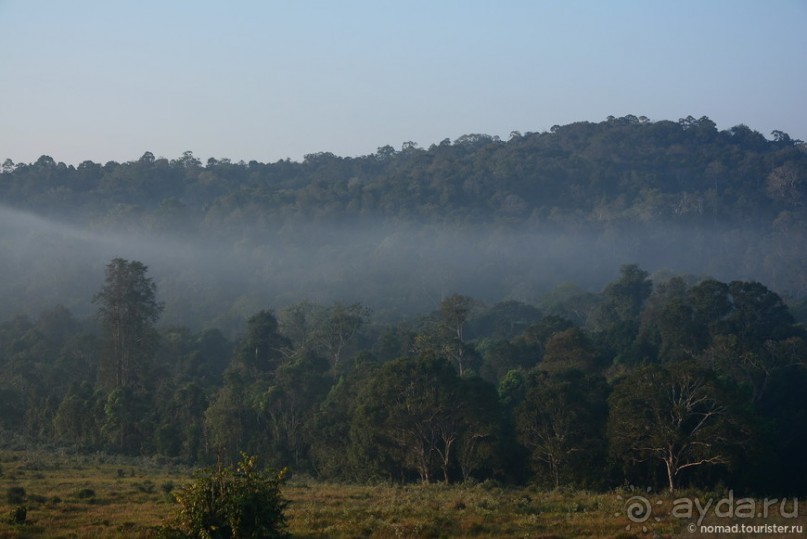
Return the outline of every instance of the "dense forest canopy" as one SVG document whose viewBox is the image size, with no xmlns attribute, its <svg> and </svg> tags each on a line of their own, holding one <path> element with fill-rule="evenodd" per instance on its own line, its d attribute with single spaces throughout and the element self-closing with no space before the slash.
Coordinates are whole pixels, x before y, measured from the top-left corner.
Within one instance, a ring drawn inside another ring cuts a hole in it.
<svg viewBox="0 0 807 539">
<path fill-rule="evenodd" d="M 248 163 L 212 158 L 204 164 L 189 151 L 176 159 L 156 158 L 150 151 L 134 162 L 101 164 L 85 161 L 74 168 L 44 156 L 31 165 L 5 160 L 0 194 L 7 205 L 96 226 L 138 226 L 158 230 L 182 224 L 181 230 L 220 230 L 222 226 L 269 226 L 300 219 L 352 221 L 363 218 L 400 221 L 545 225 L 551 223 L 578 226 L 659 221 L 697 223 L 725 222 L 771 226 L 782 213 L 803 208 L 805 152 L 803 143 L 775 130 L 773 141 L 743 125 L 722 132 L 707 118 L 652 122 L 629 115 L 596 123 L 583 122 L 553 127 L 550 133 L 513 133 L 508 141 L 482 134 L 465 135 L 424 149 L 409 141 L 398 151 L 386 145 L 372 155 L 350 158 L 326 152 L 306 155 L 303 162 Z"/>
<path fill-rule="evenodd" d="M 491 301 L 506 299 L 533 301 L 569 281 L 592 291 L 604 285 L 624 262 L 637 262 L 654 272 L 664 270 L 727 279 L 757 279 L 795 300 L 807 294 L 805 272 L 805 202 L 807 198 L 807 146 L 776 130 L 771 141 L 743 124 L 721 132 L 708 117 L 652 122 L 643 117 L 630 116 L 553 127 L 549 133 L 513 133 L 508 141 L 475 133 L 422 148 L 409 141 L 399 151 L 387 145 L 367 157 L 340 157 L 327 152 L 307 155 L 302 162 L 249 163 L 212 158 L 203 163 L 189 151 L 176 159 L 159 158 L 148 152 L 135 161 L 65 165 L 45 156 L 30 164 L 5 161 L 0 176 L 0 239 L 4 252 L 1 314 L 34 313 L 48 306 L 46 296 L 85 316 L 92 310 L 87 302 L 107 260 L 122 255 L 146 262 L 167 295 L 165 318 L 178 323 L 235 328 L 263 304 L 286 305 L 302 300 L 362 302 L 380 311 L 410 314 L 423 311 L 444 295 L 455 290 Z"/>
<path fill-rule="evenodd" d="M 468 296 L 448 294 L 428 314 L 394 323 L 383 322 L 361 305 L 298 303 L 275 312 L 263 309 L 250 317 L 238 338 L 230 339 L 216 329 L 197 331 L 175 326 L 155 326 L 162 307 L 146 265 L 116 258 L 106 265 L 106 278 L 96 298 L 99 327 L 79 320 L 59 305 L 32 317 L 18 316 L 0 323 L 0 433 L 5 447 L 55 446 L 61 449 L 161 456 L 188 463 L 208 463 L 220 456 L 235 460 L 243 450 L 260 456 L 265 462 L 327 480 L 453 482 L 492 479 L 508 483 L 532 482 L 548 487 L 611 488 L 628 482 L 673 490 L 686 486 L 713 487 L 720 484 L 758 493 L 804 493 L 803 445 L 807 439 L 807 334 L 778 295 L 758 282 L 672 279 L 654 281 L 637 265 L 622 266 L 619 277 L 597 293 L 576 293 L 538 307 L 510 300 L 490 306 Z"/>
<path fill-rule="evenodd" d="M 470 134 L 423 149 L 413 142 L 354 159 L 323 153 L 271 164 L 210 159 L 203 165 L 190 151 L 172 161 L 147 153 L 133 162 L 68 166 L 45 156 L 30 165 L 5 161 L 0 178 L 0 432 L 4 445 L 46 444 L 74 450 L 156 455 L 196 464 L 248 450 L 271 464 L 329 480 L 454 481 L 485 480 L 608 488 L 627 483 L 667 488 L 728 484 L 755 492 L 804 494 L 807 400 L 807 337 L 804 326 L 807 164 L 805 145 L 778 131 L 770 140 L 742 125 L 720 132 L 708 118 L 653 122 L 632 116 L 553 127 L 549 133 L 513 133 L 509 140 Z"/>
</svg>

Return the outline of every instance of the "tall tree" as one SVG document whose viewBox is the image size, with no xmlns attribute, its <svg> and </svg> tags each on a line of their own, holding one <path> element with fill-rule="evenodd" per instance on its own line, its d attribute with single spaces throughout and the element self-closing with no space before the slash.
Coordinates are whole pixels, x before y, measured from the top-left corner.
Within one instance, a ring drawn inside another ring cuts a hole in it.
<svg viewBox="0 0 807 539">
<path fill-rule="evenodd" d="M 438 470 L 442 470 L 443 480 L 449 482 L 449 469 L 455 459 L 454 450 L 464 427 L 463 412 L 466 406 L 460 398 L 460 379 L 448 360 L 429 355 L 414 359 L 402 358 L 385 363 L 357 397 L 358 405 L 352 421 L 351 437 L 358 442 L 359 451 L 365 454 L 370 466 L 385 468 L 390 477 L 415 471 L 424 483 L 432 482 Z"/>
<path fill-rule="evenodd" d="M 244 369 L 253 380 L 261 375 L 274 373 L 285 358 L 284 353 L 291 345 L 287 339 L 278 332 L 278 323 L 273 313 L 269 311 L 263 310 L 250 317 L 247 323 L 247 334 L 236 351 L 235 366 Z"/>
<path fill-rule="evenodd" d="M 652 292 L 653 284 L 650 280 L 648 272 L 641 269 L 635 264 L 628 264 L 620 267 L 620 278 L 608 284 L 602 293 L 606 300 L 604 318 L 612 323 L 637 321 L 643 305 Z"/>
<path fill-rule="evenodd" d="M 515 419 L 519 441 L 530 451 L 535 473 L 540 477 L 547 477 L 556 489 L 563 482 L 572 481 L 579 485 L 591 482 L 599 475 L 594 470 L 601 470 L 605 461 L 602 441 L 607 417 L 607 383 L 600 375 L 587 375 L 575 370 L 567 370 L 550 375 L 534 372 L 524 399 L 515 410 Z"/>
<path fill-rule="evenodd" d="M 93 302 L 99 304 L 98 313 L 104 333 L 105 345 L 100 372 L 101 382 L 107 389 L 136 388 L 143 385 L 148 364 L 156 350 L 157 334 L 154 325 L 162 312 L 163 306 L 156 298 L 156 285 L 151 278 L 147 276 L 147 266 L 137 261 L 130 261 L 120 258 L 115 258 L 106 266 L 106 281 L 101 291 L 94 297 Z"/>
<path fill-rule="evenodd" d="M 546 344 L 543 360 L 539 365 L 540 370 L 554 373 L 572 369 L 589 374 L 597 370 L 597 355 L 589 339 L 581 329 L 573 327 L 556 333 L 549 338 Z"/>
<path fill-rule="evenodd" d="M 353 341 L 369 314 L 368 309 L 358 303 L 347 306 L 337 303 L 329 310 L 328 314 L 318 327 L 316 336 L 323 350 L 327 355 L 332 366 L 336 367 L 340 362 L 346 349 Z"/>
<path fill-rule="evenodd" d="M 466 346 L 464 342 L 464 329 L 472 310 L 474 306 L 474 302 L 472 298 L 458 294 L 452 294 L 441 301 L 439 309 L 445 331 L 449 337 L 450 342 L 446 346 L 447 355 L 456 363 L 459 374 L 463 376 L 466 365 Z"/>
<path fill-rule="evenodd" d="M 700 368 L 693 362 L 679 361 L 663 367 L 652 365 L 639 369 L 618 383 L 609 398 L 610 412 L 608 430 L 611 454 L 631 464 L 652 460 L 663 465 L 666 473 L 668 490 L 672 492 L 681 484 L 682 472 L 688 469 L 709 465 L 730 465 L 737 457 L 737 449 L 749 442 L 751 425 L 744 413 L 743 403 L 732 386 L 719 378 L 714 372 Z"/>
</svg>

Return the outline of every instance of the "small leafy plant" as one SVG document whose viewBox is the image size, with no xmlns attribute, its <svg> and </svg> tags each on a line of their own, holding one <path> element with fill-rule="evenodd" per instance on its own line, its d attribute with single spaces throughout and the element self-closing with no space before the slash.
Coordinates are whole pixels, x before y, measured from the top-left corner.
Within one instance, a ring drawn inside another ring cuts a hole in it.
<svg viewBox="0 0 807 539">
<path fill-rule="evenodd" d="M 165 531 L 167 536 L 179 536 L 197 539 L 238 539 L 289 538 L 284 510 L 289 503 L 281 496 L 280 488 L 284 481 L 286 470 L 274 471 L 257 469 L 257 457 L 243 454 L 241 461 L 230 467 L 223 467 L 219 461 L 215 469 L 200 472 L 193 482 L 174 495 L 178 505 L 176 513 Z"/>
<path fill-rule="evenodd" d="M 27 517 L 27 508 L 24 506 L 17 506 L 11 511 L 9 519 L 9 523 L 13 525 L 22 525 L 26 523 Z"/>
</svg>

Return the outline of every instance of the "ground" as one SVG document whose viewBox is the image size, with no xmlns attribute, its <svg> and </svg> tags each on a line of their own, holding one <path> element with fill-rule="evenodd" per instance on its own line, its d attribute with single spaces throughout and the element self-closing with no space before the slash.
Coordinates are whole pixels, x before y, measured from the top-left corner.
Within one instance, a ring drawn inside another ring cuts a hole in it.
<svg viewBox="0 0 807 539">
<path fill-rule="evenodd" d="M 698 519 L 682 519 L 670 515 L 675 500 L 667 494 L 655 497 L 649 493 L 628 491 L 597 493 L 567 490 L 545 490 L 534 487 L 506 488 L 492 482 L 462 485 L 336 485 L 293 476 L 283 489 L 284 496 L 291 501 L 287 511 L 290 532 L 298 538 L 451 538 L 474 537 L 563 538 L 608 537 L 766 537 L 764 533 L 717 534 L 690 533 L 688 527 Z M 161 459 L 127 458 L 102 455 L 71 455 L 60 451 L 0 451 L 0 538 L 84 538 L 156 537 L 157 529 L 174 510 L 173 493 L 192 478 L 193 470 Z M 644 498 L 651 503 L 652 517 L 640 522 L 628 518 L 628 508 Z M 766 519 L 731 522 L 797 525 L 804 526 L 806 518 L 784 519 L 775 514 Z M 11 523 L 13 511 L 21 505 L 26 506 L 25 523 Z M 701 524 L 729 524 L 710 516 Z"/>
</svg>

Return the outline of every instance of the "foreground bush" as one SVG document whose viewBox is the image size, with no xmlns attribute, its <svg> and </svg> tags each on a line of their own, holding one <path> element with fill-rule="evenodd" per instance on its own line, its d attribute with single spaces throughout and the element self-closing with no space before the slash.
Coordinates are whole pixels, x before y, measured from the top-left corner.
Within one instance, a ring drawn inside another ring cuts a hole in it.
<svg viewBox="0 0 807 539">
<path fill-rule="evenodd" d="M 9 523 L 15 525 L 22 525 L 26 523 L 27 517 L 27 508 L 24 506 L 18 506 L 11 511 L 9 519 Z"/>
<path fill-rule="evenodd" d="M 178 508 L 168 527 L 163 529 L 165 537 L 186 537 L 196 539 L 248 539 L 288 537 L 286 520 L 284 510 L 288 503 L 281 495 L 280 488 L 284 481 L 285 469 L 278 472 L 257 470 L 256 465 L 257 457 L 242 454 L 242 461 L 231 467 L 223 467 L 220 463 L 215 469 L 201 472 L 192 483 L 183 488 L 175 497 Z"/>
</svg>

